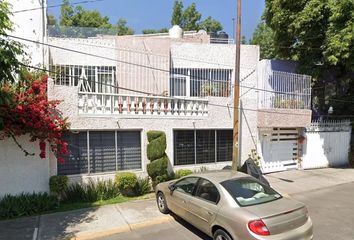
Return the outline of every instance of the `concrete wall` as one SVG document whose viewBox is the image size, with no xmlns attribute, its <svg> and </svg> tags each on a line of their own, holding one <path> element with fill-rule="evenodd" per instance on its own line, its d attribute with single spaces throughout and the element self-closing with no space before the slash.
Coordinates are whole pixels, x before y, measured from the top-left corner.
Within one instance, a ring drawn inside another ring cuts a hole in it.
<svg viewBox="0 0 354 240">
<path fill-rule="evenodd" d="M 34 156 L 26 156 L 19 148 L 12 139 L 0 140 L 0 198 L 6 194 L 18 194 L 22 192 L 33 192 L 48 191 L 49 187 L 48 183 L 50 174 L 49 167 L 49 159 L 39 159 L 39 144 L 30 142 L 28 137 L 19 137 L 18 140 L 20 143 L 28 152 L 37 154 Z"/>
<path fill-rule="evenodd" d="M 46 11 L 43 7 L 43 10 L 39 9 L 34 11 L 17 12 L 12 14 L 14 15 L 9 18 L 14 22 L 14 32 L 9 34 L 19 37 L 43 43 L 47 42 L 46 41 Z M 38 43 L 32 43 L 25 41 L 14 39 L 24 44 L 24 49 L 27 53 L 30 60 L 31 65 L 39 66 L 43 66 L 44 61 L 46 54 L 46 48 L 42 45 Z M 40 8 L 47 5 L 47 0 L 34 0 L 30 1 L 16 0 L 10 0 L 9 2 L 12 6 L 11 12 L 20 11 L 25 9 Z M 18 56 L 21 58 L 23 56 Z"/>
<path fill-rule="evenodd" d="M 311 117 L 312 111 L 305 109 L 263 109 L 258 112 L 258 128 L 267 127 L 265 128 L 272 127 L 308 127 L 311 123 Z"/>
</svg>

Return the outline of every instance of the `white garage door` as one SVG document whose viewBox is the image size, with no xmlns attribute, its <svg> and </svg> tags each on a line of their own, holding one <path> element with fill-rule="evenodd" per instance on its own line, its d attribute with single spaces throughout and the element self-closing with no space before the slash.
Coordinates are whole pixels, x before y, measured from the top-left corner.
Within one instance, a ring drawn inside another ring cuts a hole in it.
<svg viewBox="0 0 354 240">
<path fill-rule="evenodd" d="M 297 168 L 298 146 L 298 142 L 299 130 L 296 128 L 274 128 L 269 131 L 265 132 L 261 130 L 262 141 L 261 139 L 263 161 L 262 162 L 262 168 L 263 172 L 271 172 L 280 171 Z"/>
</svg>

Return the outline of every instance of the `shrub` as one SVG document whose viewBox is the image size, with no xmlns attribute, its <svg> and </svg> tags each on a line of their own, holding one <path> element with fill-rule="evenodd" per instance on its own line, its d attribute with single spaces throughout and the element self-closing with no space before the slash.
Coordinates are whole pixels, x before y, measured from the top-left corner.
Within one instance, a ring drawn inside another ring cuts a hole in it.
<svg viewBox="0 0 354 240">
<path fill-rule="evenodd" d="M 52 176 L 51 178 L 50 176 L 49 182 L 50 192 L 55 194 L 56 195 L 60 198 L 62 197 L 63 193 L 67 190 L 68 186 L 68 177 L 66 176 Z"/>
<path fill-rule="evenodd" d="M 168 164 L 168 160 L 167 156 L 165 156 L 152 162 L 147 165 L 147 170 L 148 174 L 153 180 L 157 178 L 159 176 L 166 175 L 168 174 L 167 169 Z"/>
<path fill-rule="evenodd" d="M 14 196 L 12 195 L 5 195 L 0 201 L 0 219 L 7 219 L 16 217 L 29 216 L 36 214 L 43 213 L 41 212 L 52 210 L 58 207 L 58 203 L 57 198 L 46 193 L 22 193 L 19 195 Z"/>
<path fill-rule="evenodd" d="M 87 183 L 76 183 L 69 185 L 67 189 L 64 193 L 64 202 L 92 202 L 110 199 L 119 196 L 120 192 L 116 184 L 112 180 L 106 181 L 98 181 L 96 182 L 91 180 Z"/>
<path fill-rule="evenodd" d="M 135 188 L 135 192 L 137 196 L 140 196 L 148 193 L 152 191 L 151 186 L 148 176 L 147 178 L 139 178 L 137 184 Z"/>
<path fill-rule="evenodd" d="M 175 173 L 175 178 L 177 178 L 177 179 L 188 175 L 193 174 L 193 171 L 189 169 L 179 169 L 181 170 L 177 170 Z"/>
<path fill-rule="evenodd" d="M 162 133 L 159 135 L 155 133 L 158 131 L 149 131 L 148 134 L 149 143 L 147 146 L 147 156 L 150 161 L 153 161 L 160 158 L 165 154 L 166 144 L 166 136 L 163 132 L 159 132 Z M 154 133 L 149 136 L 149 134 L 150 132 L 152 132 Z M 157 138 L 153 139 L 151 138 L 154 137 L 155 137 L 158 136 Z"/>
<path fill-rule="evenodd" d="M 170 177 L 168 173 L 168 158 L 165 152 L 167 144 L 166 143 L 166 136 L 164 132 L 160 131 L 147 131 L 147 136 L 149 143 L 147 146 L 147 156 L 150 162 L 147 166 L 148 173 L 152 180 L 152 184 L 154 188 L 159 182 L 167 181 Z"/>
<path fill-rule="evenodd" d="M 115 182 L 117 186 L 121 193 L 125 196 L 133 196 L 134 194 L 134 190 L 138 182 L 138 178 L 137 178 L 136 174 L 129 172 L 123 172 L 121 173 L 117 173 L 116 175 Z"/>
</svg>

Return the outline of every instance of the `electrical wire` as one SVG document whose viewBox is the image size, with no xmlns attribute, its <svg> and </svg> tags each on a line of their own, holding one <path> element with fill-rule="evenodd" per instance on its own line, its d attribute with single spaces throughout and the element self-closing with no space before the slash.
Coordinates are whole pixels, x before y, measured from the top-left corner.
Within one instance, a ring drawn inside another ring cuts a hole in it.
<svg viewBox="0 0 354 240">
<path fill-rule="evenodd" d="M 308 116 L 308 114 L 296 113 L 292 113 L 290 114 L 286 112 L 278 112 L 276 111 L 277 109 L 274 111 L 265 110 L 261 109 L 253 109 L 241 107 L 242 108 L 234 107 L 233 106 L 228 104 L 224 105 L 211 103 L 208 103 L 208 105 L 219 107 L 222 107 L 230 109 L 247 110 L 245 111 L 261 112 L 274 114 L 287 115 L 293 115 Z M 129 91 L 144 94 L 149 96 L 166 97 L 165 95 L 152 93 L 151 92 L 141 91 L 133 89 L 116 86 L 99 82 L 93 81 L 90 82 L 95 83 L 99 83 L 102 85 L 109 86 L 115 88 Z M 30 68 L 47 72 L 49 72 L 56 73 L 52 71 L 51 71 L 41 68 L 23 64 L 20 65 Z M 331 115 L 331 117 L 354 117 L 354 115 Z M 81 78 L 80 77 L 63 74 L 63 76 L 70 77 L 74 77 L 81 80 L 88 81 L 87 79 Z M 172 97 L 168 97 L 169 99 L 174 100 L 185 100 L 185 98 Z M 322 115 L 313 115 L 312 113 L 312 116 L 324 116 Z M 309 109 L 299 109 L 302 110 L 307 110 L 312 111 Z M 354 101 L 351 101 L 351 103 L 354 103 Z M 297 109 L 293 109 L 291 110 L 295 110 Z"/>
</svg>

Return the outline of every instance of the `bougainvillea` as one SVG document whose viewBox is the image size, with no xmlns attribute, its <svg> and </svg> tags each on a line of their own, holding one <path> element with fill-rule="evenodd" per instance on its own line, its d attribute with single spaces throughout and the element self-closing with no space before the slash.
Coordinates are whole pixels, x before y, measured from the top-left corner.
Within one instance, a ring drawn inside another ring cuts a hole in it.
<svg viewBox="0 0 354 240">
<path fill-rule="evenodd" d="M 47 93 L 47 83 L 48 75 L 41 73 L 30 73 L 26 72 L 21 76 L 19 81 L 15 83 L 8 83 L 0 86 L 0 95 L 7 95 L 7 101 L 0 103 L 0 118 L 1 122 L 0 127 L 0 139 L 12 138 L 21 150 L 27 155 L 34 155 L 34 153 L 29 153 L 17 140 L 18 136 L 29 135 L 31 142 L 39 142 L 40 158 L 46 158 L 46 144 L 48 144 L 52 152 L 57 156 L 59 162 L 63 163 L 64 159 L 60 156 L 66 156 L 68 152 L 68 144 L 62 138 L 63 131 L 67 130 L 68 124 L 65 118 L 64 120 L 61 114 L 57 107 L 60 101 L 54 100 L 48 100 Z"/>
</svg>

